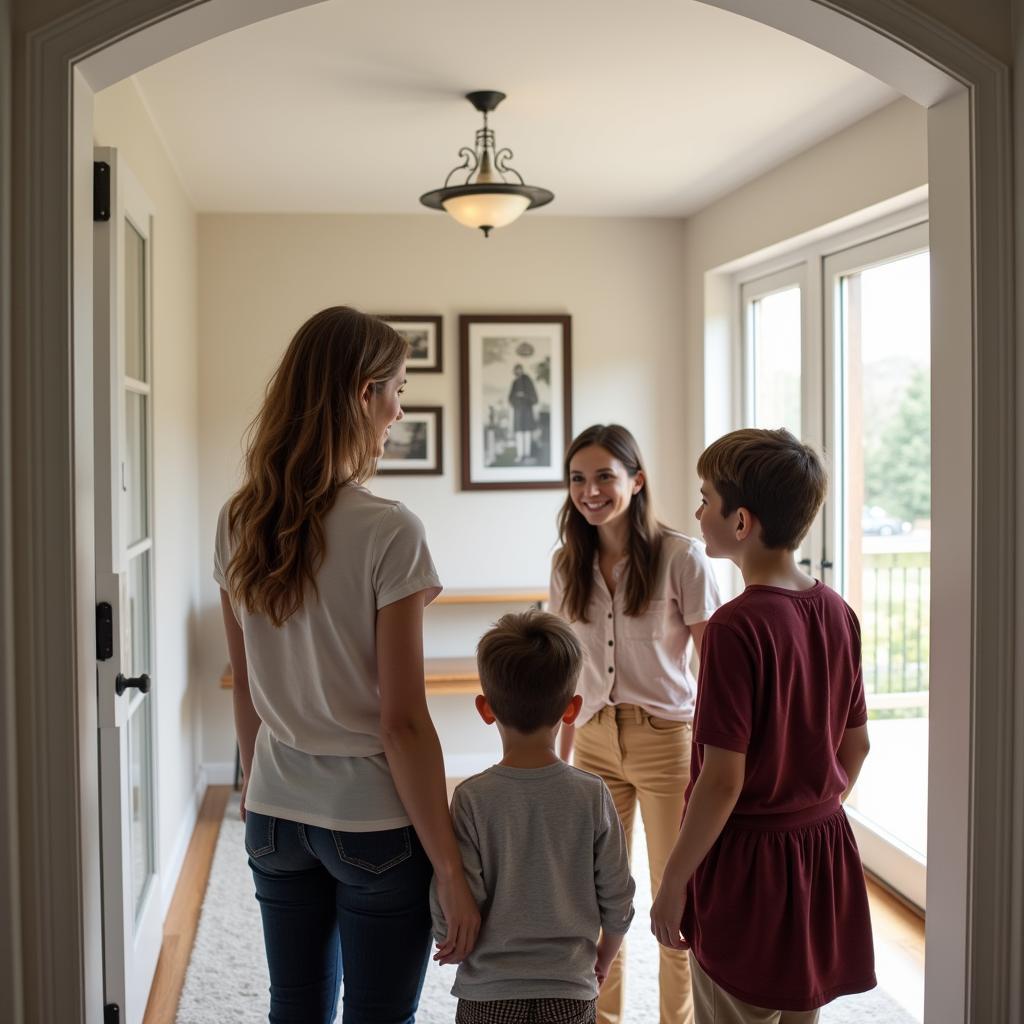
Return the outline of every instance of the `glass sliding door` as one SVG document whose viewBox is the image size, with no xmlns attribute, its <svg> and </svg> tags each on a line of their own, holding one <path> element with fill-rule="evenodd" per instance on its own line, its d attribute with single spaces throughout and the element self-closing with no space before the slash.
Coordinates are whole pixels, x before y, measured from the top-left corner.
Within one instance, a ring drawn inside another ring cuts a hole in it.
<svg viewBox="0 0 1024 1024">
<path fill-rule="evenodd" d="M 927 847 L 928 692 L 930 625 L 930 371 L 929 264 L 926 210 L 919 222 L 844 248 L 823 241 L 803 253 L 801 262 L 771 273 L 753 271 L 740 284 L 743 382 L 741 424 L 768 428 L 785 427 L 824 453 L 831 483 L 827 503 L 797 555 L 803 568 L 840 592 L 860 616 L 872 750 L 848 807 L 867 868 L 923 909 Z"/>
<path fill-rule="evenodd" d="M 832 583 L 855 609 L 861 621 L 864 675 L 872 749 L 848 806 L 866 867 L 924 909 L 927 841 L 928 685 L 930 589 L 930 365 L 929 272 L 927 226 L 922 224 L 827 257 L 824 261 L 826 451 L 830 462 L 831 496 L 825 515 L 825 562 L 832 562 Z"/>
</svg>

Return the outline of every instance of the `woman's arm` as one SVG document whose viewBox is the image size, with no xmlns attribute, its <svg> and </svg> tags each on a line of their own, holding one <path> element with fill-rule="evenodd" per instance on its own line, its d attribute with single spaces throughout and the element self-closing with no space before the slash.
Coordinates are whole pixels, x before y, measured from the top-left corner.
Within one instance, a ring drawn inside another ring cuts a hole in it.
<svg viewBox="0 0 1024 1024">
<path fill-rule="evenodd" d="M 252 701 L 249 685 L 243 633 L 235 615 L 227 592 L 221 588 L 221 604 L 233 679 L 233 705 L 235 729 L 243 775 L 240 816 L 245 820 L 245 798 L 249 781 L 256 737 L 261 723 Z"/>
<path fill-rule="evenodd" d="M 692 624 L 688 627 L 692 638 L 695 651 L 698 658 L 700 657 L 702 642 L 707 623 L 705 620 L 701 622 Z"/>
<path fill-rule="evenodd" d="M 837 757 L 846 772 L 848 779 L 848 784 L 841 798 L 845 802 L 856 783 L 862 767 L 870 748 L 867 725 L 846 729 L 837 752 Z"/>
<path fill-rule="evenodd" d="M 385 754 L 401 801 L 434 869 L 438 896 L 449 929 L 445 941 L 437 947 L 445 962 L 458 962 L 466 957 L 475 944 L 480 922 L 479 908 L 470 894 L 449 812 L 441 747 L 426 702 L 422 647 L 423 591 L 381 608 L 377 614 L 377 658 L 381 705 L 381 737 Z"/>
<path fill-rule="evenodd" d="M 723 749 L 705 745 L 703 765 L 687 805 L 682 828 L 667 862 L 661 885 L 651 910 L 651 930 L 661 945 L 677 949 L 687 948 L 680 929 L 686 898 L 686 885 L 694 872 L 720 835 L 739 798 L 744 783 L 746 755 Z"/>
</svg>

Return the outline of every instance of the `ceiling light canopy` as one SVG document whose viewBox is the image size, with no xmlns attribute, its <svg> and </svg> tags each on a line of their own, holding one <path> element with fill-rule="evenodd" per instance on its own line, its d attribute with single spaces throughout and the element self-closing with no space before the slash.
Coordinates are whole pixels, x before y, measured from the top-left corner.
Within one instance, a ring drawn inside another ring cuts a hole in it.
<svg viewBox="0 0 1024 1024">
<path fill-rule="evenodd" d="M 483 116 L 483 127 L 477 130 L 474 148 L 464 147 L 458 153 L 464 160 L 449 173 L 442 188 L 426 193 L 420 197 L 421 203 L 433 209 L 443 209 L 459 223 L 472 228 L 480 228 L 487 238 L 491 230 L 511 223 L 528 209 L 542 206 L 552 201 L 555 195 L 547 189 L 526 185 L 518 171 L 507 165 L 513 154 L 509 148 L 496 150 L 494 133 L 488 126 L 488 115 L 505 97 L 504 93 L 487 90 L 467 93 L 466 97 Z M 461 184 L 450 185 L 451 180 L 463 171 L 467 172 Z"/>
</svg>

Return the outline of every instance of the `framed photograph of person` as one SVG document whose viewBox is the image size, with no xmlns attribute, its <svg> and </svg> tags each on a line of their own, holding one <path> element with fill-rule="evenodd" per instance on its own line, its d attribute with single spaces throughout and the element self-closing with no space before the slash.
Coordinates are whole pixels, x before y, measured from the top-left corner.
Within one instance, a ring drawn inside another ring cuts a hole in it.
<svg viewBox="0 0 1024 1024">
<path fill-rule="evenodd" d="M 443 408 L 439 406 L 407 406 L 403 408 L 404 417 L 391 425 L 388 439 L 385 444 L 383 456 L 378 460 L 377 473 L 391 475 L 441 475 L 443 471 Z"/>
<path fill-rule="evenodd" d="M 463 490 L 489 489 L 558 488 L 564 486 L 562 464 L 564 450 L 571 437 L 571 317 L 566 315 L 464 315 L 460 316 L 461 484 Z"/>
<path fill-rule="evenodd" d="M 409 342 L 410 350 L 407 362 L 407 371 L 411 373 L 425 372 L 440 373 L 443 369 L 443 352 L 442 317 L 427 315 L 391 315 L 375 314 L 400 334 Z"/>
</svg>

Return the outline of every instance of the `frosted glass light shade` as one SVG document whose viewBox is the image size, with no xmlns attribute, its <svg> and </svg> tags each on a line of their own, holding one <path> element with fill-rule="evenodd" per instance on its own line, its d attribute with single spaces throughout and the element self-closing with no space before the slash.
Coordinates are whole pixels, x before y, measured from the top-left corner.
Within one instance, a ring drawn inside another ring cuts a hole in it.
<svg viewBox="0 0 1024 1024">
<path fill-rule="evenodd" d="M 518 218 L 530 205 L 531 200 L 529 196 L 506 193 L 479 193 L 459 196 L 442 201 L 443 208 L 459 223 L 470 228 L 479 228 L 485 226 L 496 228 L 506 226 Z"/>
</svg>

